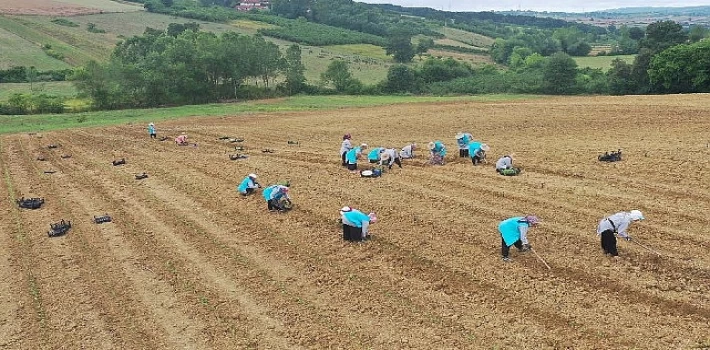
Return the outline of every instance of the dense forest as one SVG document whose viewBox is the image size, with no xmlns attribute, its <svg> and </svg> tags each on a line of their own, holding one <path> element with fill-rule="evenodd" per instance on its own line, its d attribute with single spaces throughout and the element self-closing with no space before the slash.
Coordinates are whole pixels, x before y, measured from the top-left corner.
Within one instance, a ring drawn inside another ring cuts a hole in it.
<svg viewBox="0 0 710 350">
<path fill-rule="evenodd" d="M 34 72 L 33 79 L 72 79 L 82 95 L 90 97 L 95 109 L 106 109 L 191 104 L 298 94 L 382 94 L 405 93 L 428 94 L 528 93 L 535 94 L 626 94 L 710 92 L 710 47 L 707 27 L 684 28 L 674 21 L 659 21 L 644 27 L 598 27 L 539 17 L 503 15 L 491 12 L 473 13 L 453 13 L 422 8 L 406 8 L 390 5 L 369 5 L 348 0 L 274 0 L 270 11 L 239 12 L 233 9 L 234 0 L 143 0 L 144 7 L 149 11 L 205 21 L 226 22 L 237 19 L 246 19 L 275 25 L 260 29 L 255 37 L 226 32 L 219 35 L 202 31 L 197 23 L 171 24 L 164 32 L 149 28 L 141 35 L 126 39 L 117 45 L 109 61 L 104 63 L 92 62 L 72 72 Z M 379 83 L 368 85 L 355 79 L 346 60 L 332 60 L 317 84 L 305 82 L 300 45 L 326 46 L 337 44 L 369 44 L 383 47 L 395 63 Z M 421 57 L 429 48 L 448 48 L 433 41 L 444 36 L 440 31 L 443 25 L 496 38 L 489 50 L 456 48 L 478 54 L 488 54 L 496 64 L 476 67 L 451 58 Z M 572 56 L 588 56 L 593 44 L 604 44 L 611 49 L 601 55 L 636 54 L 633 64 L 617 58 L 608 70 L 579 68 Z M 48 108 L 36 108 L 37 103 L 28 96 L 16 96 L 0 106 L 0 113 L 11 114 L 58 111 L 56 98 Z M 0 72 L 0 81 L 27 81 L 28 71 L 24 66 Z M 296 43 L 283 52 L 264 37 L 278 38 Z M 48 105 L 50 98 L 45 96 L 42 103 Z M 418 53 L 420 61 L 412 61 Z"/>
</svg>

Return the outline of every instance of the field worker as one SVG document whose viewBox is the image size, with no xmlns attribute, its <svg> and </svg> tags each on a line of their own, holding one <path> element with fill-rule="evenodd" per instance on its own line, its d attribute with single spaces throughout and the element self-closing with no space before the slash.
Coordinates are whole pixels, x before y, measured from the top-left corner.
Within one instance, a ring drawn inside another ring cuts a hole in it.
<svg viewBox="0 0 710 350">
<path fill-rule="evenodd" d="M 374 164 L 379 162 L 382 152 L 384 152 L 385 148 L 381 147 L 374 147 L 368 154 L 368 159 L 369 163 Z"/>
<path fill-rule="evenodd" d="M 430 151 L 430 164 L 435 165 L 444 165 L 444 158 L 447 152 L 445 145 L 440 141 L 429 142 L 428 147 Z"/>
<path fill-rule="evenodd" d="M 472 135 L 469 133 L 460 132 L 455 135 L 459 150 L 459 155 L 461 158 L 468 157 L 469 155 L 469 150 L 468 145 L 470 144 L 468 143 L 472 141 Z"/>
<path fill-rule="evenodd" d="M 387 165 L 389 169 L 392 169 L 393 164 L 397 164 L 401 169 L 402 167 L 401 159 L 396 150 L 392 148 L 388 148 L 383 151 L 380 157 L 379 165 Z"/>
<path fill-rule="evenodd" d="M 601 236 L 601 245 L 605 254 L 608 254 L 614 257 L 618 256 L 616 233 L 627 241 L 631 241 L 631 237 L 628 235 L 627 230 L 631 222 L 636 221 L 644 220 L 644 217 L 641 211 L 637 210 L 633 210 L 629 212 L 619 212 L 610 216 L 606 217 L 600 221 L 597 230 L 597 234 Z"/>
<path fill-rule="evenodd" d="M 188 136 L 185 134 L 181 134 L 180 136 L 176 137 L 175 142 L 178 145 L 188 145 L 187 138 L 188 140 Z"/>
<path fill-rule="evenodd" d="M 496 163 L 496 170 L 499 174 L 507 176 L 512 176 L 520 174 L 520 168 L 513 168 L 514 155 L 512 152 L 510 155 L 506 155 L 498 159 Z"/>
<path fill-rule="evenodd" d="M 259 183 L 256 181 L 257 175 L 252 173 L 245 177 L 241 182 L 237 189 L 242 196 L 246 196 L 254 193 L 255 189 L 261 187 Z"/>
<path fill-rule="evenodd" d="M 416 149 L 417 146 L 415 142 L 404 147 L 403 147 L 399 153 L 401 159 L 410 159 L 414 158 L 414 153 L 413 153 Z"/>
<path fill-rule="evenodd" d="M 353 148 L 351 142 L 351 135 L 348 133 L 343 136 L 343 140 L 341 145 L 340 154 L 341 154 L 342 166 L 347 166 L 346 157 L 347 152 L 351 150 Z"/>
<path fill-rule="evenodd" d="M 152 122 L 148 124 L 148 131 L 151 139 L 152 138 L 156 138 L 157 136 L 156 130 L 155 126 L 153 122 Z"/>
<path fill-rule="evenodd" d="M 356 147 L 348 151 L 346 155 L 347 168 L 352 172 L 357 172 L 357 161 L 360 156 L 361 156 L 362 152 L 368 148 L 367 144 L 362 143 L 359 147 Z"/>
<path fill-rule="evenodd" d="M 290 197 L 288 196 L 289 188 L 288 186 L 280 185 L 276 184 L 265 188 L 262 193 L 264 198 L 267 202 L 268 210 L 273 212 L 274 211 L 284 212 L 288 210 L 287 205 L 290 206 Z"/>
<path fill-rule="evenodd" d="M 343 228 L 343 240 L 350 241 L 361 241 L 368 238 L 369 227 L 370 223 L 374 223 L 377 219 L 374 213 L 371 213 L 367 215 L 360 211 L 351 207 L 345 206 L 340 211 Z"/>
<path fill-rule="evenodd" d="M 485 160 L 486 154 L 490 149 L 488 145 L 475 141 L 471 141 L 469 144 L 468 149 L 470 157 L 474 166 L 480 163 Z"/>
<path fill-rule="evenodd" d="M 527 233 L 530 227 L 534 227 L 539 223 L 539 219 L 533 215 L 529 215 L 524 217 L 513 217 L 500 222 L 498 227 L 502 240 L 502 246 L 501 250 L 502 260 L 506 262 L 512 261 L 510 260 L 509 255 L 510 246 L 514 246 L 521 252 L 525 252 L 530 250 L 531 246 L 528 241 L 527 237 Z"/>
</svg>

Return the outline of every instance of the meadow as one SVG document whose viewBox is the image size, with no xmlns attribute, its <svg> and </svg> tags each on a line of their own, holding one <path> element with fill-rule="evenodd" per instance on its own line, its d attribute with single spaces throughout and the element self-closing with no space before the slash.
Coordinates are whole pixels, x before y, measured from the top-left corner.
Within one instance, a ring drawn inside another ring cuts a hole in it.
<svg viewBox="0 0 710 350">
<path fill-rule="evenodd" d="M 577 57 L 573 57 L 579 68 L 585 68 L 587 67 L 597 69 L 602 69 L 604 72 L 611 68 L 611 64 L 614 59 L 620 59 L 629 64 L 633 64 L 636 55 L 618 55 L 616 56 L 595 56 Z"/>
</svg>

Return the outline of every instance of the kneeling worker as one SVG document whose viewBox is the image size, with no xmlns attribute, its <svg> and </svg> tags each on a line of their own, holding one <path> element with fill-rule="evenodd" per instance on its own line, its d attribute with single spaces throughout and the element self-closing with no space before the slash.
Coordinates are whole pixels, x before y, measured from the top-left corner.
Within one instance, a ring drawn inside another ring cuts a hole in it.
<svg viewBox="0 0 710 350">
<path fill-rule="evenodd" d="M 246 196 L 254 193 L 255 189 L 262 187 L 256 180 L 258 175 L 251 173 L 245 178 L 241 182 L 237 189 L 242 196 Z"/>
<path fill-rule="evenodd" d="M 277 184 L 265 188 L 262 193 L 264 198 L 267 202 L 269 212 L 270 211 L 275 211 L 284 212 L 290 209 L 291 205 L 291 201 L 288 194 L 289 190 L 289 187 L 282 185 Z"/>
</svg>

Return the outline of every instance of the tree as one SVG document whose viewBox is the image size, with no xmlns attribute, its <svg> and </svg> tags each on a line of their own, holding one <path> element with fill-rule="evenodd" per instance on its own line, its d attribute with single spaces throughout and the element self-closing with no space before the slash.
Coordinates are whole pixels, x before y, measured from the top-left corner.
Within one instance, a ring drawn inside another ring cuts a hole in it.
<svg viewBox="0 0 710 350">
<path fill-rule="evenodd" d="M 664 50 L 669 47 L 684 43 L 688 40 L 688 35 L 683 31 L 683 27 L 679 24 L 670 20 L 666 20 L 653 23 L 648 25 L 646 29 L 646 36 L 640 43 L 640 47 L 650 49 L 654 54 Z"/>
<path fill-rule="evenodd" d="M 707 67 L 710 67 L 710 41 L 705 40 L 694 44 L 686 45 L 679 45 L 669 48 L 658 54 L 652 57 L 648 73 L 650 83 L 654 86 L 656 91 L 671 93 L 710 92 L 710 72 Z"/>
<path fill-rule="evenodd" d="M 644 30 L 642 28 L 638 27 L 632 27 L 628 29 L 628 37 L 633 40 L 638 41 L 644 38 L 645 34 L 646 34 Z"/>
<path fill-rule="evenodd" d="M 611 62 L 611 68 L 606 72 L 609 91 L 612 95 L 621 95 L 634 93 L 636 89 L 634 82 L 631 78 L 632 66 L 621 59 L 617 58 Z"/>
<path fill-rule="evenodd" d="M 697 25 L 693 25 L 695 26 L 690 27 L 689 34 L 688 33 L 689 39 L 689 41 L 693 43 L 696 42 L 701 41 L 701 40 L 710 36 L 710 29 L 707 28 L 703 26 Z"/>
<path fill-rule="evenodd" d="M 345 92 L 345 91 L 351 83 L 353 79 L 353 77 L 349 69 L 348 63 L 343 60 L 338 59 L 331 62 L 328 66 L 325 72 L 321 74 L 321 78 L 326 84 L 329 83 L 333 84 L 337 92 Z"/>
<path fill-rule="evenodd" d="M 572 93 L 575 85 L 577 72 L 577 64 L 570 56 L 562 52 L 558 52 L 549 57 L 543 69 L 543 88 L 547 93 L 556 94 L 567 94 Z"/>
<path fill-rule="evenodd" d="M 433 39 L 429 37 L 425 37 L 419 41 L 416 47 L 416 53 L 419 57 L 420 61 L 422 59 L 422 55 L 432 48 L 435 44 Z"/>
<path fill-rule="evenodd" d="M 387 78 L 385 82 L 385 90 L 389 92 L 419 92 L 421 83 L 416 71 L 404 65 L 393 65 L 388 71 Z"/>
<path fill-rule="evenodd" d="M 649 48 L 642 48 L 635 58 L 634 61 L 631 72 L 631 79 L 636 89 L 636 93 L 643 94 L 648 93 L 652 90 L 649 81 L 648 71 L 653 53 Z"/>
<path fill-rule="evenodd" d="M 286 49 L 285 64 L 285 84 L 289 95 L 293 95 L 302 91 L 304 87 L 306 79 L 304 74 L 305 68 L 301 60 L 301 49 L 298 45 L 294 44 Z"/>
<path fill-rule="evenodd" d="M 386 48 L 386 55 L 392 55 L 395 61 L 401 63 L 405 63 L 410 62 L 415 55 L 415 51 L 413 46 L 411 42 L 411 35 L 403 33 L 399 33 L 401 34 L 396 34 L 390 38 L 390 40 Z"/>
</svg>

